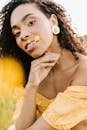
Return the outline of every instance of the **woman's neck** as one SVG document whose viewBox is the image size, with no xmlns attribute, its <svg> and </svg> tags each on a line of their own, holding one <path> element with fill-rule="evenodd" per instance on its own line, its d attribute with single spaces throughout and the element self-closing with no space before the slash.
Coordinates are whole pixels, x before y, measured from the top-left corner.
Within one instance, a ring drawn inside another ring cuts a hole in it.
<svg viewBox="0 0 87 130">
<path fill-rule="evenodd" d="M 57 37 L 54 37 L 53 41 L 49 47 L 46 51 L 47 53 L 52 52 L 52 53 L 56 53 L 60 54 L 62 52 L 62 48 L 61 48 L 59 43 L 57 39 Z"/>
<path fill-rule="evenodd" d="M 78 64 L 78 60 L 76 60 L 72 53 L 68 50 L 67 49 L 63 49 L 61 53 L 61 55 L 59 61 L 57 62 L 57 66 L 60 66 L 60 69 L 63 71 L 67 70 L 71 68 L 77 64 Z"/>
<path fill-rule="evenodd" d="M 58 71 L 59 69 L 63 71 L 64 70 L 65 70 L 77 64 L 78 62 L 78 60 L 76 60 L 72 53 L 73 52 L 71 52 L 68 50 L 60 47 L 60 45 L 56 37 L 55 36 L 54 41 L 50 46 L 46 52 L 49 53 L 49 52 L 56 53 L 60 54 L 60 58 L 58 60 L 57 64 L 55 66 L 57 67 L 58 65 Z"/>
</svg>

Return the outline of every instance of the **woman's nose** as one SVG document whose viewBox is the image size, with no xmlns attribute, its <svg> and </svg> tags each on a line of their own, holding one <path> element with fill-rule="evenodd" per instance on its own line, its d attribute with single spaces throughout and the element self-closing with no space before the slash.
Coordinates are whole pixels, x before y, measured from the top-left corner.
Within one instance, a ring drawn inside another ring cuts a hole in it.
<svg viewBox="0 0 87 130">
<path fill-rule="evenodd" d="M 28 40 L 29 36 L 27 35 L 25 35 L 21 37 L 21 40 L 24 41 Z"/>
<path fill-rule="evenodd" d="M 21 30 L 21 40 L 24 41 L 28 40 L 29 38 L 30 36 L 31 38 L 31 34 L 30 30 L 29 30 L 23 26 L 23 28 Z"/>
</svg>

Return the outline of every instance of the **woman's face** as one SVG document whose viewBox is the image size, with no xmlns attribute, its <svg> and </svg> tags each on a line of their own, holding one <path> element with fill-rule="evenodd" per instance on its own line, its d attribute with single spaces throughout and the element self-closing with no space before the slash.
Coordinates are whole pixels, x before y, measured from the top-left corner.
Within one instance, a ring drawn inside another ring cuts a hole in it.
<svg viewBox="0 0 87 130">
<path fill-rule="evenodd" d="M 15 36 L 17 44 L 22 50 L 31 56 L 35 58 L 37 58 L 44 54 L 47 50 L 53 41 L 52 25 L 52 21 L 50 17 L 49 20 L 38 8 L 35 4 L 31 4 L 25 3 L 27 4 L 23 4 L 19 6 L 12 12 L 10 21 L 13 35 Z"/>
</svg>

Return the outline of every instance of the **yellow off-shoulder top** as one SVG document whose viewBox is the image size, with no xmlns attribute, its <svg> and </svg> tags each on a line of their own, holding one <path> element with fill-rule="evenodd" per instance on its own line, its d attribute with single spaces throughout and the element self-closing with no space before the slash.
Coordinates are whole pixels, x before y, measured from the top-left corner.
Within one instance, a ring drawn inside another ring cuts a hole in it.
<svg viewBox="0 0 87 130">
<path fill-rule="evenodd" d="M 38 93 L 37 94 L 36 100 L 37 104 L 36 106 L 37 108 L 37 117 L 38 119 L 47 108 L 50 104 L 51 103 L 52 103 L 54 99 L 49 99 L 45 97 Z"/>
<path fill-rule="evenodd" d="M 87 130 L 87 86 L 71 86 L 69 87 L 62 93 L 58 93 L 58 94 L 52 103 L 50 103 L 50 104 L 47 108 L 42 114 L 43 117 L 48 123 L 49 124 L 54 128 L 58 130 L 69 130 L 78 124 L 82 127 L 83 123 L 85 126 Z M 81 128 L 77 129 L 77 128 L 73 130 L 80 130 L 80 129 Z M 85 129 L 81 129 L 82 130 L 83 130 Z M 85 125 L 84 123 L 85 121 Z"/>
<path fill-rule="evenodd" d="M 87 87 L 85 86 L 71 86 L 67 88 L 63 93 L 59 93 L 56 97 L 55 99 L 51 99 L 51 100 L 45 97 L 38 93 L 37 94 L 36 100 L 37 102 L 37 118 L 38 118 L 42 115 L 44 119 L 45 120 L 47 121 L 49 125 L 50 125 L 54 128 L 58 130 L 70 130 L 74 127 L 75 127 L 74 130 L 80 130 L 81 127 L 81 130 L 84 130 L 83 127 L 86 128 L 87 128 Z M 20 102 L 18 107 L 20 113 L 20 104 L 23 102 Z M 17 111 L 16 111 L 15 115 L 19 112 Z M 16 110 L 18 110 L 17 108 Z M 16 117 L 17 119 L 17 116 Z"/>
</svg>

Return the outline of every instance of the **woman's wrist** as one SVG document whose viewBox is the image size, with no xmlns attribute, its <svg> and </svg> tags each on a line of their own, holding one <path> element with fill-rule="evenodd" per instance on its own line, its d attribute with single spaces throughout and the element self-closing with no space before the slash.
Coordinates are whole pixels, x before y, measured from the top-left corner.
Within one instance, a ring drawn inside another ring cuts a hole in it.
<svg viewBox="0 0 87 130">
<path fill-rule="evenodd" d="M 37 91 L 39 86 L 40 85 L 35 85 L 34 83 L 28 82 L 25 87 L 26 91 L 28 91 L 32 90 L 33 91 Z"/>
</svg>

